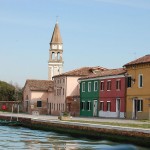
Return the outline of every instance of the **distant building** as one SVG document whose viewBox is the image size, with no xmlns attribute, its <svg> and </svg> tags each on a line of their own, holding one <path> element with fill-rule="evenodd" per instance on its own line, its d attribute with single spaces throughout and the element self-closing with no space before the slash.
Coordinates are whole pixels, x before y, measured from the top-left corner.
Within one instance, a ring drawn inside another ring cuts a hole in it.
<svg viewBox="0 0 150 150">
<path fill-rule="evenodd" d="M 49 97 L 53 98 L 53 81 L 45 80 L 27 80 L 24 87 L 23 92 L 23 104 L 24 112 L 27 113 L 36 115 L 41 114 L 49 114 L 49 106 L 48 99 Z"/>
<path fill-rule="evenodd" d="M 52 77 L 56 75 L 58 75 L 62 73 L 63 73 L 63 62 L 64 64 L 62 55 L 63 53 L 63 44 L 59 28 L 58 21 L 55 25 L 55 26 L 51 40 L 50 44 L 49 55 L 48 70 L 48 80 L 52 80 Z"/>
<path fill-rule="evenodd" d="M 146 55 L 144 56 L 139 58 L 124 65 L 124 66 L 127 70 L 128 78 L 127 83 L 126 108 L 126 114 L 127 118 L 132 119 L 150 119 L 150 55 Z"/>
</svg>

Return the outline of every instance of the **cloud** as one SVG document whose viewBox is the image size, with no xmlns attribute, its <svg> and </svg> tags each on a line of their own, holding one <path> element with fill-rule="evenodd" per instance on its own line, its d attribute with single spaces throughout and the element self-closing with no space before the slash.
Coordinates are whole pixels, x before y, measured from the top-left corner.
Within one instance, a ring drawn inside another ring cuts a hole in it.
<svg viewBox="0 0 150 150">
<path fill-rule="evenodd" d="M 150 9 L 150 0 L 94 0 L 98 2 L 109 3 L 119 5 L 131 7 L 138 8 L 146 9 Z"/>
</svg>

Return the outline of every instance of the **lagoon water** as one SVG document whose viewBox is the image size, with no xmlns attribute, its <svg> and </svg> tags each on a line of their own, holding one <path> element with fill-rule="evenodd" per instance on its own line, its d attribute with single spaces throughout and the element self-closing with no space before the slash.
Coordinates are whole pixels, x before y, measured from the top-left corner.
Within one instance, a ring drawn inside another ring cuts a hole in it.
<svg viewBox="0 0 150 150">
<path fill-rule="evenodd" d="M 106 141 L 98 140 L 94 140 L 83 138 L 78 138 L 72 137 L 68 135 L 61 134 L 54 132 L 49 132 L 37 130 L 33 130 L 26 128 L 20 127 L 0 126 L 0 150 L 20 150 L 24 149 L 25 150 L 148 150 L 148 148 L 137 147 L 137 146 L 126 144 L 122 144 Z"/>
</svg>

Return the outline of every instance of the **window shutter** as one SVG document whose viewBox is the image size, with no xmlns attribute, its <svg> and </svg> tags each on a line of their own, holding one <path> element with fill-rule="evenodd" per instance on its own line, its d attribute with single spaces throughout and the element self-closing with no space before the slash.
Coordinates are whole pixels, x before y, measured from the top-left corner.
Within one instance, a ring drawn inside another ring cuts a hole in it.
<svg viewBox="0 0 150 150">
<path fill-rule="evenodd" d="M 141 100 L 141 111 L 143 111 L 143 100 Z"/>
</svg>

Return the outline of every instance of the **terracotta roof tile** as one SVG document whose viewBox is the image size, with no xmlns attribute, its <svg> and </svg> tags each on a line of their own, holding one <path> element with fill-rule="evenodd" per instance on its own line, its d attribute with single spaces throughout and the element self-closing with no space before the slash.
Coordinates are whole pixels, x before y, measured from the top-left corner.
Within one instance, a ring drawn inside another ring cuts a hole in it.
<svg viewBox="0 0 150 150">
<path fill-rule="evenodd" d="M 92 78 L 103 77 L 108 76 L 119 75 L 127 73 L 125 72 L 127 71 L 123 68 L 119 68 L 115 69 L 109 69 L 97 72 L 96 74 L 92 74 L 88 76 L 81 78 L 79 80 Z"/>
<path fill-rule="evenodd" d="M 149 63 L 150 61 L 150 54 L 148 55 L 146 55 L 137 59 L 126 64 L 123 66 L 126 66 L 138 64 Z"/>
<path fill-rule="evenodd" d="M 93 74 L 95 70 L 96 71 L 103 70 L 107 70 L 107 69 L 102 67 L 96 66 L 98 67 L 84 67 L 73 70 L 63 73 L 59 75 L 54 76 L 54 77 L 63 76 L 86 76 L 90 74 Z"/>
<path fill-rule="evenodd" d="M 28 85 L 30 89 L 30 90 L 43 91 L 47 91 L 51 88 L 53 88 L 53 81 L 49 80 L 27 80 L 25 85 L 25 87 L 27 83 Z"/>
</svg>

